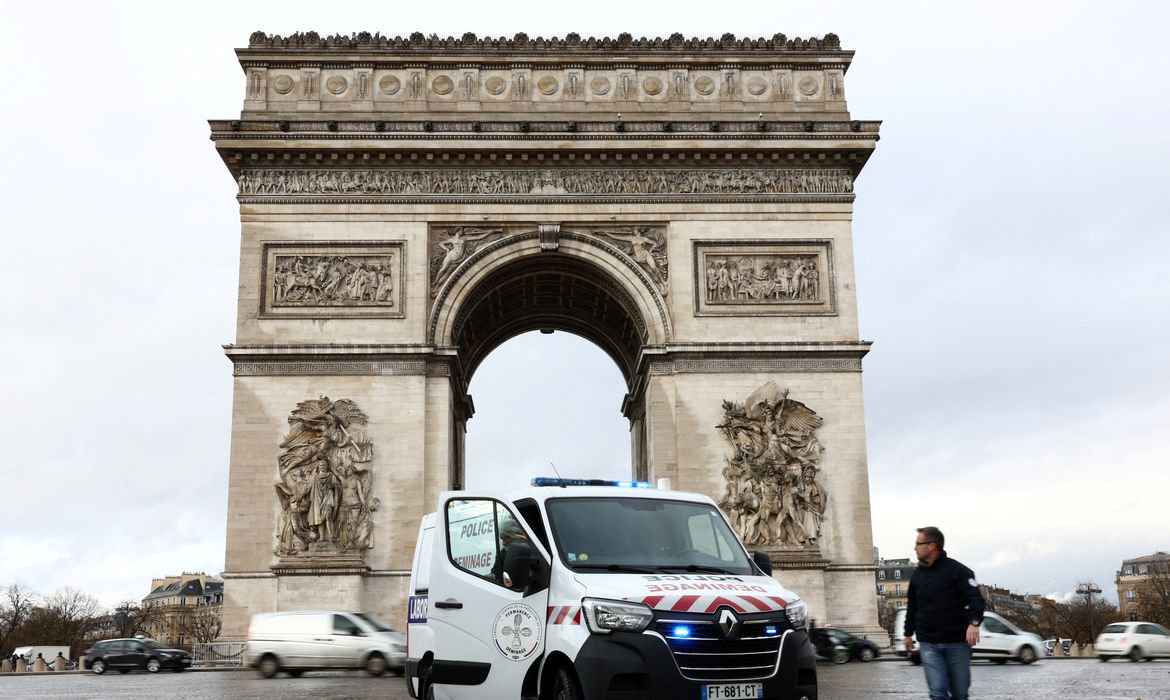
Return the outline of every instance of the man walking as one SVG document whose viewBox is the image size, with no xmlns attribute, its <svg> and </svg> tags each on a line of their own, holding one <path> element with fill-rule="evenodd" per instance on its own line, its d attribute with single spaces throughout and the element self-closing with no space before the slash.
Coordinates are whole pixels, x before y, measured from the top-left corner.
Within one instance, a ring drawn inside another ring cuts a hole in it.
<svg viewBox="0 0 1170 700">
<path fill-rule="evenodd" d="M 985 606 L 974 573 L 961 563 L 948 557 L 945 550 L 943 533 L 936 527 L 924 527 L 917 530 L 915 551 L 919 564 L 910 581 L 904 631 L 904 644 L 908 653 L 912 650 L 916 633 L 931 700 L 967 700 L 970 683 L 971 647 L 977 645 Z"/>
</svg>

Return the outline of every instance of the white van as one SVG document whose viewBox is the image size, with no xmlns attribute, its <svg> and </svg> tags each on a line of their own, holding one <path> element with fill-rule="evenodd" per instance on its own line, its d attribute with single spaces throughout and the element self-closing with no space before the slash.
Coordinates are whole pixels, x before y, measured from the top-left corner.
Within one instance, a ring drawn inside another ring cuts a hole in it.
<svg viewBox="0 0 1170 700">
<path fill-rule="evenodd" d="M 535 478 L 533 487 L 505 494 L 443 492 L 435 512 L 423 518 L 416 546 L 408 607 L 408 685 L 412 698 L 600 698 L 614 696 L 708 699 L 771 698 L 816 699 L 816 661 L 806 633 L 805 603 L 770 577 L 771 562 L 763 552 L 750 557 L 713 501 L 704 495 L 651 489 L 647 483 Z"/>
<path fill-rule="evenodd" d="M 1022 630 L 1005 618 L 993 612 L 987 611 L 984 615 L 980 631 L 980 643 L 972 648 L 972 658 L 990 660 L 1000 663 L 1005 663 L 1009 660 L 1014 660 L 1026 665 L 1034 662 L 1044 654 L 1044 643 L 1038 635 Z M 907 655 L 903 644 L 906 610 L 902 609 L 896 613 L 894 632 L 895 654 L 902 656 Z M 914 664 L 921 664 L 916 639 L 912 650 L 908 656 Z"/>
<path fill-rule="evenodd" d="M 358 612 L 326 611 L 289 611 L 253 615 L 248 630 L 244 664 L 257 669 L 265 678 L 272 678 L 283 669 L 295 678 L 310 670 L 364 669 L 371 675 L 380 676 L 389 670 L 401 676 L 405 671 L 405 637 L 372 616 Z"/>
</svg>

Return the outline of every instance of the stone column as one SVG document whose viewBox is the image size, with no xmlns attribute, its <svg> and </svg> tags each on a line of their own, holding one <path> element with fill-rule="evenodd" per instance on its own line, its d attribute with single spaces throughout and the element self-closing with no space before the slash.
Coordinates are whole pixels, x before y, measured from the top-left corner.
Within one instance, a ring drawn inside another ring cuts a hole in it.
<svg viewBox="0 0 1170 700">
<path fill-rule="evenodd" d="M 46 671 L 46 663 L 41 653 L 38 654 L 34 662 L 33 668 L 35 672 L 42 672 Z"/>
<path fill-rule="evenodd" d="M 11 673 L 13 670 L 13 666 L 10 658 L 5 657 L 0 664 L 0 673 Z"/>
<path fill-rule="evenodd" d="M 22 673 L 27 671 L 27 664 L 23 657 L 18 657 L 15 666 L 15 672 Z"/>
<path fill-rule="evenodd" d="M 66 660 L 59 651 L 57 657 L 53 661 L 53 671 L 64 671 L 66 666 Z"/>
<path fill-rule="evenodd" d="M 82 671 L 88 670 L 86 658 L 83 654 L 79 656 L 77 664 L 77 670 Z"/>
</svg>

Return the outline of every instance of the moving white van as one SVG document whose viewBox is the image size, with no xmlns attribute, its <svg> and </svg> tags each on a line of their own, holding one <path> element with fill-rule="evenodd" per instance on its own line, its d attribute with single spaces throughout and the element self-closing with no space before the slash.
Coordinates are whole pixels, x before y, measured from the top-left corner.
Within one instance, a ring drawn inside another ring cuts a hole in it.
<svg viewBox="0 0 1170 700">
<path fill-rule="evenodd" d="M 412 698 L 627 698 L 714 699 L 769 698 L 816 699 L 817 683 L 814 652 L 806 636 L 805 603 L 771 577 L 771 564 L 765 552 L 749 556 L 715 503 L 704 495 L 653 489 L 646 483 L 540 478 L 529 488 L 505 494 L 458 491 L 441 493 L 436 512 L 423 518 L 416 546 L 408 605 L 407 677 Z"/>
<path fill-rule="evenodd" d="M 337 611 L 286 611 L 252 615 L 247 637 L 244 664 L 257 669 L 265 678 L 273 678 L 282 670 L 298 678 L 304 671 L 350 669 L 365 669 L 370 675 L 381 676 L 388 670 L 400 675 L 405 671 L 405 640 L 402 634 L 393 630 L 373 616 L 359 612 Z"/>
</svg>

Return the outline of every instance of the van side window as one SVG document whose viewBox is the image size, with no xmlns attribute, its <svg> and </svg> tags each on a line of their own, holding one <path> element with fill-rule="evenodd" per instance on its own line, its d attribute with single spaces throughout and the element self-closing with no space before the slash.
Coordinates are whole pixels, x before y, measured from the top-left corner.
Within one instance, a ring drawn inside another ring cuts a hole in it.
<svg viewBox="0 0 1170 700">
<path fill-rule="evenodd" d="M 525 499 L 515 503 L 518 511 L 521 517 L 529 526 L 544 547 L 546 551 L 552 551 L 546 529 L 537 503 L 532 499 Z"/>
<path fill-rule="evenodd" d="M 361 628 L 352 620 L 346 616 L 338 614 L 333 614 L 333 632 L 335 635 L 354 636 L 361 636 Z"/>
</svg>

